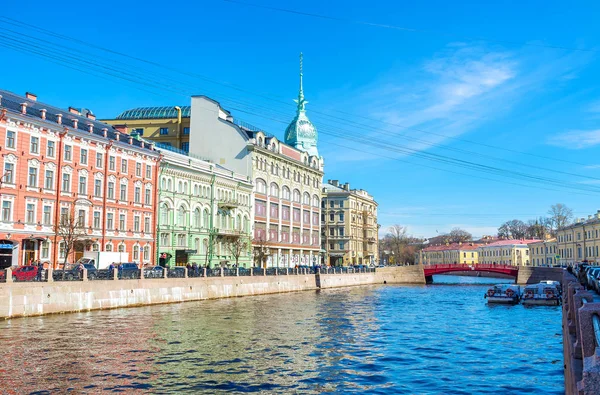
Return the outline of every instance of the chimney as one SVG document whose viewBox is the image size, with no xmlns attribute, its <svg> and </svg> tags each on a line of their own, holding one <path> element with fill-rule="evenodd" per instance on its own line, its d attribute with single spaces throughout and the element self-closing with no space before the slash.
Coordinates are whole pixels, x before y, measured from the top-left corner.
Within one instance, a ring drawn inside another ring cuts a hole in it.
<svg viewBox="0 0 600 395">
<path fill-rule="evenodd" d="M 57 119 L 57 123 L 60 124 L 62 124 L 62 114 L 56 114 Z"/>
<path fill-rule="evenodd" d="M 41 119 L 44 120 L 46 119 L 46 114 L 47 110 L 45 109 L 41 109 L 40 111 L 41 115 Z"/>
<path fill-rule="evenodd" d="M 102 130 L 104 138 L 105 137 L 106 139 L 108 130 L 107 128 L 103 128 Z"/>
<path fill-rule="evenodd" d="M 73 120 L 72 118 L 73 128 L 76 129 L 78 128 L 78 119 L 74 118 Z"/>
<path fill-rule="evenodd" d="M 88 112 L 87 114 L 86 112 L 86 116 L 88 119 L 95 120 L 96 120 L 96 116 L 90 112 Z"/>
<path fill-rule="evenodd" d="M 21 104 L 21 113 L 25 115 L 26 114 L 27 104 L 26 102 L 22 103 Z"/>
<path fill-rule="evenodd" d="M 26 98 L 33 101 L 37 101 L 37 95 L 34 94 L 30 92 L 26 92 Z"/>
<path fill-rule="evenodd" d="M 115 139 L 116 141 L 120 141 L 120 133 L 121 132 L 117 131 L 115 133 Z"/>
<path fill-rule="evenodd" d="M 328 180 L 328 182 L 329 184 L 334 186 L 339 187 L 339 181 L 337 180 Z"/>
<path fill-rule="evenodd" d="M 79 115 L 79 111 L 76 108 L 70 107 L 68 108 L 70 113 L 74 114 Z"/>
<path fill-rule="evenodd" d="M 348 191 L 350 190 L 350 185 L 349 183 L 345 183 L 343 186 L 343 190 L 344 189 Z"/>
<path fill-rule="evenodd" d="M 87 124 L 89 133 L 93 133 L 93 127 L 94 127 L 93 123 L 89 123 Z"/>
<path fill-rule="evenodd" d="M 128 142 L 131 146 L 133 143 L 133 138 L 130 134 L 128 137 Z"/>
</svg>

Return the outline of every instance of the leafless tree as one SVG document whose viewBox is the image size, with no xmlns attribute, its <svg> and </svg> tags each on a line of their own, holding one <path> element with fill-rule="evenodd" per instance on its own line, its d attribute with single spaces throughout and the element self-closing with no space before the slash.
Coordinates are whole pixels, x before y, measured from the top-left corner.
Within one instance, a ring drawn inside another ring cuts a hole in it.
<svg viewBox="0 0 600 395">
<path fill-rule="evenodd" d="M 415 263 L 415 253 L 422 241 L 408 235 L 407 228 L 404 226 L 396 224 L 389 228 L 389 232 L 380 242 L 380 249 L 392 252 L 395 263 Z"/>
<path fill-rule="evenodd" d="M 522 239 L 526 237 L 528 230 L 528 226 L 522 221 L 517 219 L 513 219 L 502 224 L 498 229 L 498 236 L 502 238 L 511 239 Z"/>
<path fill-rule="evenodd" d="M 448 242 L 453 243 L 462 243 L 473 240 L 472 239 L 472 234 L 465 230 L 456 227 L 452 229 L 448 235 Z"/>
<path fill-rule="evenodd" d="M 533 220 L 529 220 L 527 224 L 527 233 L 526 237 L 535 239 L 539 239 L 543 240 L 552 233 L 552 227 L 549 218 L 540 217 L 540 218 Z"/>
<path fill-rule="evenodd" d="M 573 212 L 570 208 L 565 205 L 561 203 L 553 204 L 548 211 L 548 214 L 550 217 L 552 228 L 553 233 L 561 229 L 570 224 L 573 217 Z"/>
<path fill-rule="evenodd" d="M 53 229 L 57 239 L 63 243 L 64 255 L 63 269 L 65 270 L 69 255 L 74 248 L 76 244 L 81 243 L 85 244 L 89 241 L 89 237 L 87 233 L 84 225 L 78 218 L 71 214 L 65 214 L 60 217 L 59 223 L 53 226 Z"/>
<path fill-rule="evenodd" d="M 259 237 L 261 238 L 256 238 L 252 240 L 253 250 L 256 263 L 262 268 L 266 268 L 267 257 L 271 255 L 269 244 L 263 237 Z"/>
<path fill-rule="evenodd" d="M 248 251 L 248 242 L 245 238 L 241 237 L 235 237 L 229 239 L 224 243 L 225 247 L 231 254 L 235 259 L 235 263 L 236 267 L 239 267 L 239 258 L 243 253 Z"/>
</svg>

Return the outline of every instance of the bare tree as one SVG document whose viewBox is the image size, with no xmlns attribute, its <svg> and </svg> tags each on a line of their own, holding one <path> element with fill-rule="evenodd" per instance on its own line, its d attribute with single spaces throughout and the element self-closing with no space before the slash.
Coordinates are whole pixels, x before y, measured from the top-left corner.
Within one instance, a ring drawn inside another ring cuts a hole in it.
<svg viewBox="0 0 600 395">
<path fill-rule="evenodd" d="M 448 242 L 453 243 L 462 243 L 473 240 L 472 239 L 472 234 L 465 230 L 456 227 L 452 229 L 448 235 Z"/>
<path fill-rule="evenodd" d="M 548 218 L 541 217 L 534 220 L 529 220 L 527 224 L 527 233 L 526 237 L 536 239 L 542 239 L 540 240 L 546 239 L 548 235 L 552 234 L 550 222 Z"/>
<path fill-rule="evenodd" d="M 53 226 L 53 230 L 59 241 L 63 242 L 64 257 L 63 268 L 65 270 L 68 259 L 70 253 L 78 243 L 86 243 L 89 239 L 89 237 L 84 226 L 83 222 L 71 214 L 63 214 L 60 218 L 59 223 Z"/>
<path fill-rule="evenodd" d="M 236 267 L 239 267 L 239 258 L 243 253 L 248 251 L 248 242 L 245 238 L 241 237 L 235 237 L 231 238 L 224 243 L 226 248 L 231 254 L 235 259 L 235 263 Z"/>
<path fill-rule="evenodd" d="M 522 239 L 526 237 L 528 231 L 528 227 L 522 220 L 513 219 L 502 224 L 498 229 L 498 236 L 502 238 L 511 239 Z"/>
<path fill-rule="evenodd" d="M 266 268 L 266 263 L 267 257 L 271 254 L 268 242 L 262 237 L 256 238 L 252 240 L 253 247 L 255 260 L 261 268 Z"/>
<path fill-rule="evenodd" d="M 570 223 L 573 218 L 573 212 L 570 208 L 565 205 L 561 203 L 553 204 L 548 211 L 548 214 L 550 217 L 552 228 L 553 233 L 561 229 L 570 224 Z"/>
</svg>

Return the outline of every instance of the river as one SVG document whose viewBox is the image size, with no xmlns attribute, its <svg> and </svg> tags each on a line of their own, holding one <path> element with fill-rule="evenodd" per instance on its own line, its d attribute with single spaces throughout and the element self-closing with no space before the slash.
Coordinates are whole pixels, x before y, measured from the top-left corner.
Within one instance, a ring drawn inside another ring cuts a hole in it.
<svg viewBox="0 0 600 395">
<path fill-rule="evenodd" d="M 436 284 L 427 286 L 370 286 L 208 301 L 8 320 L 0 323 L 0 393 L 94 393 L 102 391 L 133 393 L 239 393 L 246 392 L 279 393 L 405 393 L 418 394 L 529 393 L 564 394 L 560 307 L 487 306 L 483 297 L 488 283 L 502 280 L 469 277 L 435 276 Z"/>
</svg>

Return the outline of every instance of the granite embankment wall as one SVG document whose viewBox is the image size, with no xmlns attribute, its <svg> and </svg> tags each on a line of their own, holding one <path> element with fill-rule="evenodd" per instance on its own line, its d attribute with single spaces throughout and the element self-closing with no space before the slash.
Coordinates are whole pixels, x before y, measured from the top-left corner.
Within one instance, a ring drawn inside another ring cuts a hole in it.
<svg viewBox="0 0 600 395">
<path fill-rule="evenodd" d="M 129 280 L 14 283 L 0 283 L 0 318 L 7 318 L 84 311 L 212 299 L 304 291 L 337 287 L 377 284 L 425 284 L 422 266 L 406 266 L 377 269 L 377 273 L 360 273 L 344 274 L 256 276 L 152 279 Z"/>
<path fill-rule="evenodd" d="M 560 268 L 546 267 L 521 266 L 519 269 L 518 276 L 516 280 L 516 284 L 536 284 L 542 281 L 547 280 L 557 281 L 561 282 L 563 279 L 563 275 L 564 269 Z"/>
</svg>

